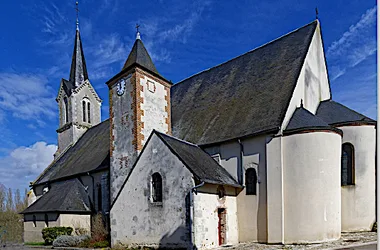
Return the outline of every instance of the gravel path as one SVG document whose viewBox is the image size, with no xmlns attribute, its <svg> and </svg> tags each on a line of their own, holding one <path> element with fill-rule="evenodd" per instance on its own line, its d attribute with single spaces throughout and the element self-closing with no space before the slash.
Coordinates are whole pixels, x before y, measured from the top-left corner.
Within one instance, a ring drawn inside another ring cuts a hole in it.
<svg viewBox="0 0 380 250">
<path fill-rule="evenodd" d="M 332 242 L 317 244 L 288 245 L 269 245 L 257 243 L 242 243 L 237 245 L 231 246 L 224 246 L 217 249 L 240 250 L 248 250 L 255 249 L 260 250 L 277 249 L 292 250 L 311 249 L 316 250 L 333 248 L 340 247 L 348 247 L 359 244 L 364 243 L 372 242 L 377 240 L 377 236 L 376 232 L 361 232 L 357 233 L 342 233 L 341 239 Z"/>
</svg>

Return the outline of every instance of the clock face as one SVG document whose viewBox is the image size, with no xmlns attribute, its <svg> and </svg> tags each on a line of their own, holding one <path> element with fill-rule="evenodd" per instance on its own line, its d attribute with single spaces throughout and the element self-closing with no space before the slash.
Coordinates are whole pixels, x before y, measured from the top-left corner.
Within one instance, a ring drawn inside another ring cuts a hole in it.
<svg viewBox="0 0 380 250">
<path fill-rule="evenodd" d="M 117 83 L 117 87 L 116 91 L 117 89 L 117 94 L 120 96 L 124 94 L 125 88 L 125 81 L 126 80 L 122 79 Z"/>
</svg>

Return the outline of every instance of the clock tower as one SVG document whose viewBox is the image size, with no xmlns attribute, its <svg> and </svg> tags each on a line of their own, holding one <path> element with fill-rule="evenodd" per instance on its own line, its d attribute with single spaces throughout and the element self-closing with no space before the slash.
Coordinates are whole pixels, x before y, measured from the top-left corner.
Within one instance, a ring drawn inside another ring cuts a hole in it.
<svg viewBox="0 0 380 250">
<path fill-rule="evenodd" d="M 110 119 L 110 181 L 111 203 L 112 203 L 129 173 L 144 145 L 153 129 L 167 134 L 171 134 L 170 99 L 170 91 L 171 83 L 159 74 L 140 37 L 140 33 L 137 31 L 136 40 L 122 70 L 107 82 L 109 89 Z"/>
</svg>

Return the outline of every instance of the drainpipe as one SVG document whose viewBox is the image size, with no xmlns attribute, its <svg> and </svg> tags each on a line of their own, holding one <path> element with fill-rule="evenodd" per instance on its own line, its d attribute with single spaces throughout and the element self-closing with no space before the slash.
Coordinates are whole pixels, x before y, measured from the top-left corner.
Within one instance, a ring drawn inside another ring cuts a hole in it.
<svg viewBox="0 0 380 250">
<path fill-rule="evenodd" d="M 238 139 L 238 141 L 240 148 L 240 156 L 239 169 L 240 173 L 239 174 L 238 181 L 242 186 L 243 182 L 243 161 L 244 147 L 240 139 Z"/>
<path fill-rule="evenodd" d="M 94 210 L 96 210 L 95 207 L 95 190 L 94 181 L 94 177 L 92 175 L 91 176 L 89 172 L 87 172 L 87 175 L 92 178 L 92 195 L 94 207 Z"/>
<path fill-rule="evenodd" d="M 197 194 L 197 190 L 195 189 L 202 187 L 205 183 L 206 182 L 202 182 L 202 183 L 198 185 L 191 188 L 189 195 L 190 205 L 190 223 L 191 239 L 191 245 L 192 249 L 195 249 L 195 238 L 193 222 L 194 212 L 194 208 L 193 191 L 196 195 Z"/>
</svg>

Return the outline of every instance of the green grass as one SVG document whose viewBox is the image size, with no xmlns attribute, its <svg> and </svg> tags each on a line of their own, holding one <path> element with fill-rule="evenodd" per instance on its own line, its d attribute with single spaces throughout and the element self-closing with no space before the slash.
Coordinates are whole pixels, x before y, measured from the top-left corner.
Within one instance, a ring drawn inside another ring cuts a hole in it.
<svg viewBox="0 0 380 250">
<path fill-rule="evenodd" d="M 45 242 L 25 242 L 24 245 L 33 246 L 44 246 L 45 244 Z"/>
</svg>

